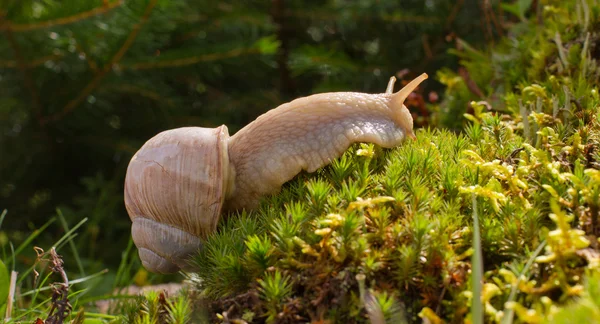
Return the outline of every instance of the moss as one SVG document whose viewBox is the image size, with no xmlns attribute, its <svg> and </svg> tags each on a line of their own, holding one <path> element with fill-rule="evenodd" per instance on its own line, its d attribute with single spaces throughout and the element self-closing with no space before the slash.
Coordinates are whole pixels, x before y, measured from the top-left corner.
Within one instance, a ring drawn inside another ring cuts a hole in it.
<svg viewBox="0 0 600 324">
<path fill-rule="evenodd" d="M 461 62 L 486 98 L 477 102 L 463 78 L 446 69 L 437 76 L 448 86 L 441 112 L 465 114 L 465 128 L 460 134 L 441 129 L 419 129 L 416 140 L 389 151 L 367 144 L 354 145 L 342 157 L 313 174 L 302 174 L 285 186 L 280 194 L 264 199 L 259 210 L 250 214 L 231 215 L 205 245 L 195 260 L 198 267 L 196 285 L 219 318 L 241 318 L 250 314 L 255 321 L 282 322 L 328 320 L 335 322 L 429 321 L 463 322 L 471 320 L 472 288 L 470 255 L 481 249 L 484 268 L 482 298 L 486 322 L 538 322 L 563 319 L 570 310 L 600 314 L 595 291 L 600 274 L 598 245 L 600 198 L 600 127 L 598 123 L 600 103 L 597 87 L 600 71 L 589 52 L 600 43 L 595 15 L 587 25 L 596 29 L 585 30 L 573 3 L 546 1 L 541 8 L 544 27 L 533 19 L 514 25 L 511 36 L 486 53 L 465 47 Z M 477 208 L 481 245 L 473 245 L 473 206 Z M 600 11 L 596 4 L 587 4 L 585 10 Z"/>
</svg>

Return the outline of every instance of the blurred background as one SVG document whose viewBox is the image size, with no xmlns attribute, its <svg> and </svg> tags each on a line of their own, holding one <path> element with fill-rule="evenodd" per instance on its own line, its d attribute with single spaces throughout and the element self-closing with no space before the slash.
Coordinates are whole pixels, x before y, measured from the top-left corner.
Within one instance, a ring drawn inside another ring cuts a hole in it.
<svg viewBox="0 0 600 324">
<path fill-rule="evenodd" d="M 264 112 L 294 98 L 320 92 L 341 91 L 384 92 L 390 75 L 405 83 L 425 71 L 431 77 L 409 100 L 418 127 L 459 127 L 463 111 L 450 111 L 442 105 L 443 87 L 439 80 L 446 70 L 457 71 L 461 51 L 467 46 L 483 48 L 501 34 L 507 18 L 502 11 L 531 5 L 532 1 L 521 0 L 502 5 L 492 0 L 375 0 L 283 1 L 63 0 L 0 0 L 0 211 L 8 210 L 0 235 L 0 246 L 6 257 L 13 248 L 7 242 L 21 242 L 50 220 L 55 220 L 35 238 L 36 245 L 49 247 L 73 225 L 87 218 L 75 238 L 84 268 L 91 270 L 116 267 L 130 238 L 130 222 L 123 204 L 123 180 L 129 160 L 143 143 L 160 131 L 183 126 L 214 127 L 225 123 L 232 134 Z M 34 252 L 19 253 L 19 264 L 31 265 L 35 259 Z M 67 266 L 74 259 L 66 257 Z"/>
</svg>

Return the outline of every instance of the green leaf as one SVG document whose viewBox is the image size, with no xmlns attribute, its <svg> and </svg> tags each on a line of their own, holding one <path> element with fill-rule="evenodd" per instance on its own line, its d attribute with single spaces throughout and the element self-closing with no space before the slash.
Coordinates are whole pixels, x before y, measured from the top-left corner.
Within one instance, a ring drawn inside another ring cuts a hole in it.
<svg viewBox="0 0 600 324">
<path fill-rule="evenodd" d="M 8 271 L 6 267 L 2 261 L 0 259 L 0 306 L 6 304 L 8 295 L 9 287 L 9 276 Z"/>
<path fill-rule="evenodd" d="M 107 323 L 104 320 L 96 318 L 86 318 L 83 323 L 86 324 L 100 324 Z"/>
</svg>

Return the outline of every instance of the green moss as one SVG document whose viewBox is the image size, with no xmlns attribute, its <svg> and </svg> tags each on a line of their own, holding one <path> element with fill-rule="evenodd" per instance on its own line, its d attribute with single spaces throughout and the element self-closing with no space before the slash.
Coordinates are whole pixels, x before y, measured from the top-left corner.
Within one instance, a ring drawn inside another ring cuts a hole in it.
<svg viewBox="0 0 600 324">
<path fill-rule="evenodd" d="M 523 21 L 513 28 L 514 36 L 504 39 L 487 54 L 465 46 L 460 54 L 467 71 L 489 100 L 477 102 L 462 78 L 446 70 L 437 75 L 448 87 L 441 111 L 465 113 L 465 130 L 459 134 L 441 129 L 419 129 L 416 139 L 390 151 L 366 144 L 355 144 L 339 159 L 313 174 L 302 174 L 286 185 L 279 194 L 266 198 L 257 212 L 231 216 L 207 242 L 195 261 L 198 266 L 196 286 L 211 303 L 214 314 L 226 312 L 229 319 L 252 313 L 254 320 L 272 322 L 327 319 L 336 322 L 362 322 L 398 319 L 419 323 L 420 318 L 458 322 L 471 319 L 471 254 L 481 249 L 484 268 L 481 296 L 486 322 L 536 322 L 565 319 L 571 309 L 598 315 L 600 308 L 594 301 L 600 271 L 598 245 L 600 199 L 599 122 L 600 101 L 597 87 L 600 71 L 588 51 L 600 42 L 597 29 L 588 34 L 576 16 L 576 10 L 554 0 L 541 8 L 544 27 L 533 21 Z M 481 244 L 473 244 L 473 206 L 477 206 Z M 588 26 L 600 26 L 593 15 Z M 469 113 L 460 105 L 469 102 Z M 596 4 L 585 10 L 599 11 Z M 238 298 L 245 303 L 230 303 Z M 248 302 L 249 294 L 257 297 Z"/>
</svg>

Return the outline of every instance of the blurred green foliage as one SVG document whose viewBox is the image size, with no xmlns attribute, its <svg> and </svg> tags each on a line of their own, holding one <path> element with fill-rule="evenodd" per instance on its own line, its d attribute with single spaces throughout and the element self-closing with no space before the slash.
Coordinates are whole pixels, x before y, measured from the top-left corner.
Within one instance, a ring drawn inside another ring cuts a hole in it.
<svg viewBox="0 0 600 324">
<path fill-rule="evenodd" d="M 86 216 L 90 220 L 74 241 L 80 248 L 85 267 L 100 268 L 105 263 L 118 264 L 118 252 L 128 243 L 130 222 L 123 206 L 122 183 L 129 159 L 146 140 L 162 130 L 189 125 L 212 127 L 225 123 L 232 133 L 265 111 L 298 96 L 335 90 L 382 92 L 391 74 L 406 80 L 425 71 L 433 75 L 442 67 L 455 68 L 458 59 L 446 53 L 458 36 L 476 45 L 499 34 L 488 15 L 498 10 L 496 2 L 464 1 L 339 1 L 182 1 L 150 0 L 2 0 L 0 4 L 0 201 L 0 207 L 10 210 L 4 226 L 9 239 L 0 241 L 5 251 L 9 251 L 6 241 L 20 242 L 55 214 L 55 208 L 60 207 L 67 222 L 74 225 Z M 50 242 L 65 230 L 60 226 L 53 226 L 38 238 Z M 420 124 L 427 124 L 429 116 L 421 99 L 420 108 L 413 108 Z M 428 91 L 439 91 L 441 85 L 431 80 L 427 86 Z"/>
</svg>

